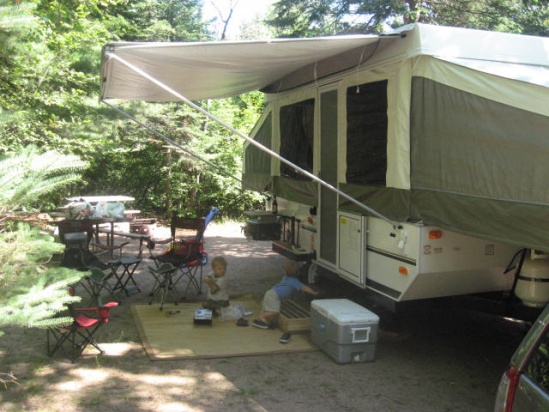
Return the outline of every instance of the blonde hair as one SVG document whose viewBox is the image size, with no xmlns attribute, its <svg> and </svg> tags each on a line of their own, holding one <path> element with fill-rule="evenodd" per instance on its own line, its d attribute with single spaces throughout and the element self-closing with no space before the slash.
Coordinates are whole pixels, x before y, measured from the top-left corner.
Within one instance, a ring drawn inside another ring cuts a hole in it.
<svg viewBox="0 0 549 412">
<path fill-rule="evenodd" d="M 288 260 L 284 265 L 284 270 L 286 275 L 293 277 L 296 277 L 299 273 L 300 268 L 300 264 L 295 261 L 291 260 Z"/>
<path fill-rule="evenodd" d="M 226 269 L 227 265 L 227 262 L 225 258 L 221 256 L 217 256 L 212 259 L 211 264 L 212 267 L 220 265 L 225 267 Z"/>
</svg>

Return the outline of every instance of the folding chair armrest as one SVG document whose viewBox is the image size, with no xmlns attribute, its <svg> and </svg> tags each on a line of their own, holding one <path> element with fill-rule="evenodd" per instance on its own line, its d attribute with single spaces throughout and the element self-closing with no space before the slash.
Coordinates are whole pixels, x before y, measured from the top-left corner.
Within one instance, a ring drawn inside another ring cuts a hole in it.
<svg viewBox="0 0 549 412">
<path fill-rule="evenodd" d="M 166 239 L 151 239 L 150 241 L 154 244 L 167 244 L 171 242 L 172 242 L 173 239 L 172 238 L 168 238 Z"/>
<path fill-rule="evenodd" d="M 109 302 L 105 304 L 97 307 L 83 308 L 74 308 L 75 311 L 80 312 L 96 312 L 101 309 L 109 309 L 117 306 L 120 304 L 117 302 Z"/>
<path fill-rule="evenodd" d="M 101 306 L 99 307 L 101 308 L 110 308 L 108 309 L 119 306 L 119 302 L 109 302 Z"/>
</svg>

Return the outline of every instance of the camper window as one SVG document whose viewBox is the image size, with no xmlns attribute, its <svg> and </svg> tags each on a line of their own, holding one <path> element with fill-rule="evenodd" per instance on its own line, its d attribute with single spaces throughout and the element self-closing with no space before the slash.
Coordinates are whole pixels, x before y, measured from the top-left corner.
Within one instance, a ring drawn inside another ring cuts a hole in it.
<svg viewBox="0 0 549 412">
<path fill-rule="evenodd" d="M 270 175 L 271 169 L 271 161 L 270 155 L 251 144 L 245 148 L 245 174 L 263 174 Z M 270 149 L 271 148 L 272 122 L 272 114 L 269 113 L 262 124 L 253 137 L 258 142 Z"/>
<path fill-rule="evenodd" d="M 312 172 L 313 168 L 313 149 L 314 127 L 314 99 L 310 99 L 296 103 L 281 107 L 280 112 L 280 155 L 308 172 Z M 280 168 L 280 172 L 281 176 L 288 177 L 297 180 L 310 180 L 309 178 L 297 172 L 288 165 L 281 163 Z"/>
<path fill-rule="evenodd" d="M 347 166 L 346 179 L 347 183 L 363 185 L 386 185 L 387 153 L 387 129 L 388 125 L 387 112 L 387 81 L 380 81 L 349 87 L 347 91 Z"/>
</svg>

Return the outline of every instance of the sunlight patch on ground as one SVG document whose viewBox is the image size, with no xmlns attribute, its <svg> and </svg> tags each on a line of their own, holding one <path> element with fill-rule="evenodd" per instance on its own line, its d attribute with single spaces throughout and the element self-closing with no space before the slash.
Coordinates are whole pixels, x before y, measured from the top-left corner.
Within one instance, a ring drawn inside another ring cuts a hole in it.
<svg viewBox="0 0 549 412">
<path fill-rule="evenodd" d="M 105 356 L 112 357 L 120 357 L 126 355 L 133 350 L 142 350 L 142 346 L 134 343 L 124 342 L 120 342 L 116 343 L 99 343 L 99 345 L 104 352 L 105 352 Z M 97 354 L 97 350 L 89 345 L 84 352 L 84 354 Z"/>
<path fill-rule="evenodd" d="M 164 404 L 157 410 L 160 412 L 201 412 L 202 410 L 203 409 L 193 408 L 191 407 L 186 404 L 174 402 L 170 403 Z"/>
<path fill-rule="evenodd" d="M 41 377 L 43 377 L 57 373 L 57 371 L 50 365 L 41 365 L 37 367 L 36 367 L 34 371 L 35 375 Z"/>
<path fill-rule="evenodd" d="M 237 388 L 228 380 L 225 376 L 220 373 L 216 372 L 210 372 L 205 374 L 204 380 L 207 385 L 213 385 L 220 390 L 226 391 L 228 392 Z"/>
<path fill-rule="evenodd" d="M 196 383 L 197 379 L 193 377 L 177 377 L 169 376 L 147 375 L 141 375 L 136 378 L 143 383 L 150 385 L 165 385 L 169 384 L 170 385 L 192 385 Z"/>
<path fill-rule="evenodd" d="M 106 380 L 110 377 L 110 373 L 108 371 L 93 369 L 79 368 L 71 371 L 71 375 L 75 376 L 71 381 L 59 383 L 60 384 L 55 385 L 56 389 L 63 391 L 70 391 L 75 392 L 80 390 L 87 386 L 91 385 L 95 385 Z"/>
<path fill-rule="evenodd" d="M 243 238 L 245 237 L 243 233 L 242 228 L 243 223 L 233 222 L 226 222 L 222 224 L 218 224 L 213 222 L 208 225 L 208 226 L 205 232 L 205 237 L 212 237 L 216 236 L 220 237 Z"/>
</svg>

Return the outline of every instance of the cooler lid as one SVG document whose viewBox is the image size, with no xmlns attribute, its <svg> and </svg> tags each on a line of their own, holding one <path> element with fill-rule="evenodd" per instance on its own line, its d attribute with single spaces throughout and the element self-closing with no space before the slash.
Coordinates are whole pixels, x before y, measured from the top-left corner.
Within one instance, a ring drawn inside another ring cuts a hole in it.
<svg viewBox="0 0 549 412">
<path fill-rule="evenodd" d="M 379 322 L 379 316 L 358 304 L 347 299 L 323 299 L 319 300 L 313 300 L 311 303 L 311 307 L 321 314 L 339 324 L 360 323 L 364 323 L 368 322 L 372 323 Z"/>
</svg>

